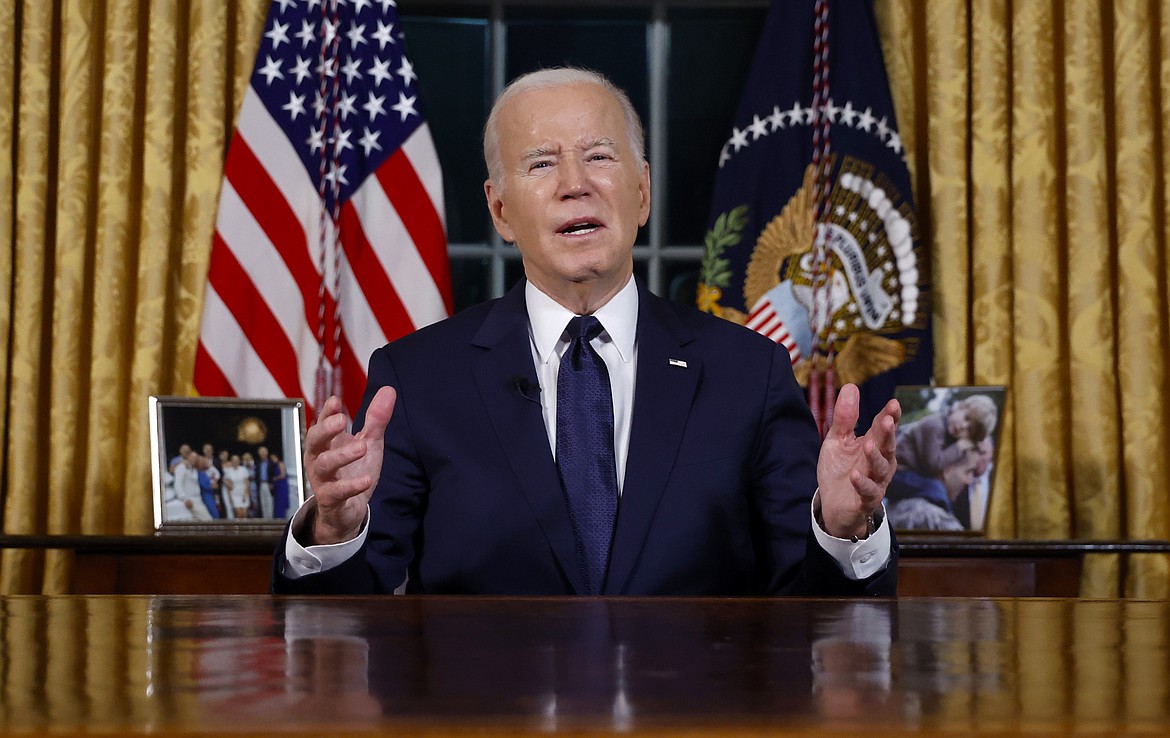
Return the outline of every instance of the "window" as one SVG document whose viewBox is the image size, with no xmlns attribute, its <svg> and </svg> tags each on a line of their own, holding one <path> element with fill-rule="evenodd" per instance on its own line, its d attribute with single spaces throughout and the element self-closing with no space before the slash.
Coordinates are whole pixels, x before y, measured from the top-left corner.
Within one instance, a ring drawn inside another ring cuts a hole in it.
<svg viewBox="0 0 1170 738">
<path fill-rule="evenodd" d="M 652 212 L 634 248 L 635 269 L 654 293 L 692 305 L 719 150 L 728 134 L 765 14 L 766 2 L 697 2 L 693 0 L 646 0 L 620 3 L 585 0 L 576 3 L 491 0 L 451 2 L 401 1 L 400 8 L 410 56 L 420 79 L 423 102 L 444 172 L 445 203 L 456 310 L 502 294 L 523 275 L 517 250 L 500 239 L 491 226 L 482 191 L 486 173 L 481 150 L 482 127 L 495 96 L 510 79 L 538 67 L 570 64 L 599 70 L 628 92 L 645 125 L 653 185 Z"/>
</svg>

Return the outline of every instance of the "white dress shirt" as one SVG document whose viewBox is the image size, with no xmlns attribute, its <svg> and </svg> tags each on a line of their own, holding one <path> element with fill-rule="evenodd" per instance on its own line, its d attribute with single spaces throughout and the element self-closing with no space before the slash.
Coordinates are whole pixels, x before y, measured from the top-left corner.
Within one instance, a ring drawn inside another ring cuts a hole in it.
<svg viewBox="0 0 1170 738">
<path fill-rule="evenodd" d="M 636 284 L 632 277 L 625 287 L 593 314 L 602 325 L 603 331 L 589 343 L 600 355 L 609 371 L 614 408 L 615 432 L 615 456 L 619 495 L 623 486 L 629 443 L 637 360 L 636 330 L 639 300 Z M 570 343 L 564 329 L 575 314 L 528 282 L 525 291 L 529 323 L 530 345 L 536 369 L 543 416 L 552 454 L 556 454 L 556 388 L 560 359 Z M 884 521 L 884 509 L 874 516 L 876 529 L 868 538 L 856 541 L 831 537 L 817 521 L 821 501 L 817 492 L 810 510 L 814 534 L 819 544 L 836 562 L 846 577 L 857 580 L 866 578 L 880 571 L 889 560 L 891 543 L 889 530 Z M 368 521 L 354 540 L 337 544 L 302 547 L 291 534 L 286 539 L 286 576 L 294 578 L 329 569 L 342 563 L 360 549 L 368 531 Z M 310 497 L 292 519 L 292 531 L 302 529 L 308 506 L 316 502 Z"/>
</svg>

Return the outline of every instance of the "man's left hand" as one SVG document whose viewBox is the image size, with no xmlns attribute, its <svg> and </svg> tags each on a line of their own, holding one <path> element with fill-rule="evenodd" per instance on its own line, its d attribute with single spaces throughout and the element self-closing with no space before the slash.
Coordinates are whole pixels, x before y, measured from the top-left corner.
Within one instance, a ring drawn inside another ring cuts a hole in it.
<svg viewBox="0 0 1170 738">
<path fill-rule="evenodd" d="M 884 497 L 897 466 L 895 450 L 897 424 L 902 414 L 898 401 L 891 399 L 875 418 L 865 436 L 855 437 L 854 429 L 859 417 L 860 392 L 854 384 L 848 384 L 841 389 L 835 404 L 832 424 L 823 442 L 817 469 L 822 518 L 825 531 L 836 538 L 864 538 L 868 532 L 868 523 Z"/>
</svg>

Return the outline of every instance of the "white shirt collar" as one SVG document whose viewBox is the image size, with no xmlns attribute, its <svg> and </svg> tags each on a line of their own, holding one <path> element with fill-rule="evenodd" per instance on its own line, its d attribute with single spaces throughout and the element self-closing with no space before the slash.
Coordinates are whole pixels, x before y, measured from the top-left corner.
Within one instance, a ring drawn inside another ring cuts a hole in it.
<svg viewBox="0 0 1170 738">
<path fill-rule="evenodd" d="M 529 281 L 524 286 L 531 338 L 540 363 L 547 364 L 553 353 L 558 347 L 567 324 L 575 314 L 552 299 Z M 605 328 L 600 339 L 612 341 L 623 362 L 629 363 L 633 357 L 639 301 L 637 288 L 632 275 L 627 284 L 604 305 L 593 313 Z"/>
</svg>

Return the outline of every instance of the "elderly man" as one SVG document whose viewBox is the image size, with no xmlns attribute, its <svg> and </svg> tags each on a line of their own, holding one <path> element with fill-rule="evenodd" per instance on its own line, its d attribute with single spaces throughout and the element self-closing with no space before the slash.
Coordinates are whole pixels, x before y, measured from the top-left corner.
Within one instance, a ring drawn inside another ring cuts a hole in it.
<svg viewBox="0 0 1170 738">
<path fill-rule="evenodd" d="M 521 254 L 526 279 L 501 299 L 478 306 L 379 349 L 371 359 L 366 397 L 350 435 L 337 398 L 328 400 L 306 438 L 305 468 L 315 495 L 294 517 L 274 565 L 274 591 L 541 594 L 894 594 L 896 550 L 880 505 L 894 468 L 894 436 L 901 409 L 891 400 L 862 438 L 853 436 L 859 397 L 855 386 L 842 389 L 831 430 L 822 447 L 784 349 L 749 330 L 658 298 L 633 276 L 632 245 L 650 210 L 650 178 L 640 122 L 626 95 L 598 74 L 574 69 L 540 70 L 515 80 L 499 97 L 485 126 L 486 199 L 495 227 Z"/>
</svg>

